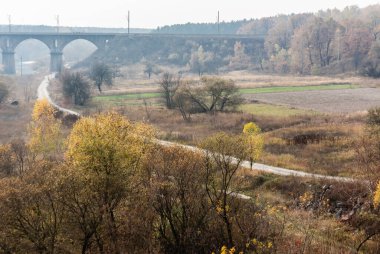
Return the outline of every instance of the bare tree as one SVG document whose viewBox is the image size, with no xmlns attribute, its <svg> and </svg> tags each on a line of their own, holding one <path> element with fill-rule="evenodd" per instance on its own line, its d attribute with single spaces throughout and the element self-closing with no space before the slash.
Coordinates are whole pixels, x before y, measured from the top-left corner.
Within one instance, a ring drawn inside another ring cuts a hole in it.
<svg viewBox="0 0 380 254">
<path fill-rule="evenodd" d="M 173 109 L 175 106 L 173 99 L 174 96 L 179 86 L 181 81 L 180 76 L 176 76 L 167 72 L 165 72 L 159 81 L 159 84 L 161 88 L 163 98 L 165 99 L 166 107 L 169 109 Z"/>
<path fill-rule="evenodd" d="M 186 91 L 186 88 L 181 87 L 176 93 L 174 97 L 173 96 L 173 100 L 177 108 L 180 112 L 183 118 L 186 122 L 190 122 L 191 120 L 191 114 L 193 110 L 192 109 L 194 108 L 193 103 L 191 99 L 188 95 Z"/>
<path fill-rule="evenodd" d="M 155 67 L 152 63 L 148 62 L 145 64 L 144 73 L 147 74 L 149 79 L 150 79 L 152 74 L 154 73 Z"/>
<path fill-rule="evenodd" d="M 78 72 L 72 73 L 68 71 L 66 71 L 61 74 L 60 79 L 61 82 L 64 95 L 67 97 L 73 98 L 74 104 L 77 105 L 84 105 L 86 102 L 90 97 L 90 88 L 89 83 L 82 73 Z"/>
<path fill-rule="evenodd" d="M 203 185 L 204 173 L 201 154 L 178 147 L 164 147 L 160 146 L 153 150 L 148 164 L 146 169 L 150 172 L 151 178 L 151 182 L 150 194 L 153 208 L 157 216 L 157 220 L 156 224 L 158 238 L 165 253 L 205 253 L 209 252 L 207 246 L 205 236 L 210 226 L 208 223 L 209 219 L 210 206 L 208 203 L 207 194 Z"/>
<path fill-rule="evenodd" d="M 109 86 L 113 85 L 113 74 L 111 68 L 106 64 L 101 62 L 97 62 L 91 67 L 90 72 L 90 79 L 94 81 L 94 85 L 98 88 L 99 92 L 102 92 L 102 85 L 105 84 Z"/>
<path fill-rule="evenodd" d="M 205 161 L 206 174 L 205 183 L 206 189 L 210 202 L 216 211 L 218 215 L 224 224 L 229 248 L 235 246 L 233 231 L 233 214 L 236 214 L 238 207 L 236 207 L 237 197 L 233 193 L 233 184 L 237 171 L 240 167 L 242 162 L 247 156 L 246 144 L 242 136 L 233 136 L 223 133 L 219 133 L 205 140 L 200 146 L 206 150 Z"/>
<path fill-rule="evenodd" d="M 183 88 L 182 91 L 186 96 L 182 96 L 182 98 L 189 98 L 193 103 L 192 111 L 205 112 L 224 111 L 229 108 L 229 109 L 233 109 L 237 107 L 242 101 L 241 95 L 239 93 L 238 89 L 232 80 L 227 80 L 215 77 L 202 77 L 200 85 L 196 86 L 190 86 L 188 85 Z"/>
</svg>

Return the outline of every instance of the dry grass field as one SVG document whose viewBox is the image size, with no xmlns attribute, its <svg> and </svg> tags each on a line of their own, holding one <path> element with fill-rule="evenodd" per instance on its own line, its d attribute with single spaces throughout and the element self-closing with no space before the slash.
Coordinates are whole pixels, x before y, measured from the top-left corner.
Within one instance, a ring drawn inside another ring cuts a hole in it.
<svg viewBox="0 0 380 254">
<path fill-rule="evenodd" d="M 254 73 L 246 71 L 236 71 L 232 72 L 213 74 L 223 78 L 234 80 L 237 86 L 241 88 L 271 87 L 286 86 L 311 86 L 331 84 L 348 84 L 359 85 L 365 87 L 380 87 L 380 81 L 363 77 L 344 75 L 328 77 L 330 76 L 294 76 L 265 74 L 259 73 Z M 158 81 L 160 77 L 160 74 L 153 74 L 149 80 L 146 74 L 144 72 L 144 66 L 140 64 L 135 64 L 121 69 L 120 72 L 122 76 L 116 79 L 117 86 L 111 88 L 104 92 L 106 94 L 132 93 L 157 92 L 158 88 Z M 175 74 L 181 71 L 181 70 L 173 66 L 158 66 L 160 73 L 167 72 Z M 182 73 L 181 78 L 188 80 L 198 80 L 200 76 L 190 73 Z"/>
<path fill-rule="evenodd" d="M 248 101 L 257 101 L 271 104 L 280 105 L 302 109 L 311 110 L 328 113 L 351 113 L 359 111 L 365 111 L 373 107 L 380 106 L 380 88 L 354 88 L 356 89 L 332 90 L 306 91 L 279 93 L 268 93 L 244 95 Z"/>
</svg>

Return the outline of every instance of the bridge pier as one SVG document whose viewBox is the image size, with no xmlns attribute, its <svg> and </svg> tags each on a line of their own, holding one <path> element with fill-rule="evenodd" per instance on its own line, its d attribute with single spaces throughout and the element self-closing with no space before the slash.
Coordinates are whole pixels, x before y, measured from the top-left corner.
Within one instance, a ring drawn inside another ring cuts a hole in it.
<svg viewBox="0 0 380 254">
<path fill-rule="evenodd" d="M 63 67 L 63 55 L 62 51 L 54 50 L 52 50 L 50 54 L 51 54 L 50 65 L 50 72 L 61 72 Z"/>
<path fill-rule="evenodd" d="M 14 51 L 10 51 L 4 50 L 2 53 L 2 63 L 4 67 L 4 73 L 12 75 L 16 73 L 15 62 L 15 53 Z"/>
</svg>

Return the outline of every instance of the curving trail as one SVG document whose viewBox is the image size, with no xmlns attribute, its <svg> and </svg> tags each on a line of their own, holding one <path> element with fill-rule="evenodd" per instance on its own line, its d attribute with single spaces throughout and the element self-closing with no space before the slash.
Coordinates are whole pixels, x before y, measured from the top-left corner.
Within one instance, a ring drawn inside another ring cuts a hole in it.
<svg viewBox="0 0 380 254">
<path fill-rule="evenodd" d="M 293 176 L 309 178 L 315 178 L 320 179 L 333 180 L 343 182 L 347 182 L 358 181 L 353 178 L 316 174 L 300 171 L 277 167 L 272 166 L 258 163 L 254 163 L 252 169 L 253 170 L 259 171 L 285 176 Z M 49 85 L 49 81 L 55 77 L 55 74 L 51 74 L 44 77 L 44 79 L 41 83 L 38 88 L 38 99 L 46 98 L 53 106 L 66 113 L 75 115 L 79 116 L 81 115 L 77 112 L 61 107 L 55 103 L 52 100 L 47 89 Z M 157 144 L 158 143 L 165 146 L 180 146 L 190 150 L 204 153 L 205 151 L 199 148 L 195 147 L 171 142 L 162 140 L 157 140 Z M 246 168 L 250 168 L 250 161 L 243 161 L 241 165 Z M 244 195 L 240 198 L 247 198 L 249 197 Z"/>
<path fill-rule="evenodd" d="M 50 80 L 55 78 L 56 73 L 52 73 L 52 74 L 45 76 L 43 80 L 40 84 L 37 91 L 37 98 L 40 99 L 47 99 L 51 105 L 52 105 L 61 111 L 66 113 L 79 116 L 80 114 L 77 112 L 61 107 L 54 102 L 51 98 L 49 93 L 47 89 L 50 83 Z"/>
</svg>

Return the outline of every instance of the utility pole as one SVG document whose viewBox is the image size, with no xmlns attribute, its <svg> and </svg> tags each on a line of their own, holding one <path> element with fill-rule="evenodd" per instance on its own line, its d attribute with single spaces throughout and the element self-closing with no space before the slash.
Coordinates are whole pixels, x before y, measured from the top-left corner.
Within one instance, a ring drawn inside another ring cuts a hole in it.
<svg viewBox="0 0 380 254">
<path fill-rule="evenodd" d="M 59 19 L 59 15 L 57 15 L 55 16 L 56 22 L 56 32 L 59 33 L 59 27 L 60 23 Z"/>
<path fill-rule="evenodd" d="M 128 36 L 130 33 L 130 12 L 128 9 L 127 23 L 128 21 Z"/>
<path fill-rule="evenodd" d="M 8 28 L 9 31 L 7 32 L 11 33 L 11 15 L 8 15 L 8 16 L 9 30 Z"/>
<path fill-rule="evenodd" d="M 340 48 L 341 46 L 340 43 L 341 45 L 340 40 L 340 34 L 339 32 L 338 39 L 338 62 L 340 62 Z"/>
<path fill-rule="evenodd" d="M 218 34 L 220 34 L 220 13 L 218 10 L 217 20 Z"/>
<path fill-rule="evenodd" d="M 20 73 L 22 77 L 23 74 L 23 59 L 21 55 L 20 60 Z"/>
</svg>

